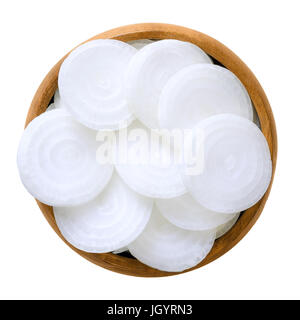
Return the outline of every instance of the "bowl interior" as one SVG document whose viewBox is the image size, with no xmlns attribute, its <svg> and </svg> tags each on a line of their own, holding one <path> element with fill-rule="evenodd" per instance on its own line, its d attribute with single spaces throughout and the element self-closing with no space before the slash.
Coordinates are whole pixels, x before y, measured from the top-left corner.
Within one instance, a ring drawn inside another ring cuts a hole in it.
<svg viewBox="0 0 300 320">
<path fill-rule="evenodd" d="M 127 42 L 128 41 L 142 39 L 175 39 L 192 42 L 197 45 L 207 53 L 213 59 L 215 63 L 224 66 L 235 74 L 247 89 L 258 116 L 261 129 L 267 140 L 270 149 L 273 166 L 272 180 L 267 191 L 261 200 L 252 207 L 244 211 L 232 229 L 220 238 L 216 240 L 212 249 L 205 259 L 198 265 L 183 272 L 187 272 L 203 266 L 215 260 L 227 252 L 241 240 L 251 228 L 261 214 L 270 192 L 275 171 L 277 155 L 277 140 L 275 123 L 270 105 L 264 92 L 261 86 L 251 71 L 235 54 L 222 44 L 216 40 L 204 34 L 197 31 L 178 26 L 165 24 L 146 23 L 121 27 L 102 33 L 88 40 L 103 39 L 111 38 Z M 67 242 L 61 234 L 56 224 L 53 213 L 52 207 L 46 205 L 36 200 L 39 206 L 46 219 L 54 230 L 62 239 L 67 244 L 76 252 L 88 260 L 100 266 L 119 273 L 135 276 L 152 277 L 157 277 L 174 275 L 179 273 L 171 273 L 157 270 L 147 266 L 127 255 L 117 255 L 110 253 L 98 254 L 85 252 L 77 249 Z M 57 79 L 60 66 L 66 56 L 65 56 L 52 68 L 43 81 L 35 94 L 28 113 L 25 126 L 34 118 L 44 112 L 53 98 L 54 93 L 57 88 Z"/>
</svg>

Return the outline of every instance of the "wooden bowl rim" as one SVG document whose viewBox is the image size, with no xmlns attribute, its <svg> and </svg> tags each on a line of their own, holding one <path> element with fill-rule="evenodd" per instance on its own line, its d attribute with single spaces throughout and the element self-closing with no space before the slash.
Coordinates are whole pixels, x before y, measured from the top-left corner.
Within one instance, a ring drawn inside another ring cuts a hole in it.
<svg viewBox="0 0 300 320">
<path fill-rule="evenodd" d="M 118 273 L 134 276 L 145 277 L 158 277 L 175 275 L 193 270 L 201 267 L 215 260 L 227 252 L 232 248 L 243 238 L 256 222 L 264 207 L 270 192 L 275 172 L 277 156 L 277 140 L 276 127 L 272 111 L 267 98 L 259 82 L 249 68 L 228 48 L 216 40 L 200 32 L 180 26 L 160 23 L 143 23 L 119 27 L 99 34 L 91 38 L 85 42 L 97 39 L 105 39 L 109 38 L 124 41 L 129 41 L 141 39 L 176 39 L 193 43 L 199 47 L 234 73 L 241 81 L 246 88 L 251 98 L 258 115 L 261 125 L 261 129 L 267 140 L 270 149 L 273 166 L 272 180 L 267 191 L 261 200 L 242 214 L 237 222 L 232 229 L 223 236 L 215 241 L 213 248 L 205 259 L 198 265 L 190 269 L 180 272 L 169 273 L 151 268 L 134 259 L 124 257 L 110 253 L 99 254 L 89 253 L 79 250 L 67 242 L 60 233 L 55 221 L 52 208 L 36 200 L 43 214 L 50 225 L 62 240 L 77 253 L 94 264 Z M 25 126 L 38 115 L 45 111 L 57 88 L 57 79 L 60 66 L 67 54 L 53 67 L 43 80 L 35 94 L 27 115 Z"/>
</svg>

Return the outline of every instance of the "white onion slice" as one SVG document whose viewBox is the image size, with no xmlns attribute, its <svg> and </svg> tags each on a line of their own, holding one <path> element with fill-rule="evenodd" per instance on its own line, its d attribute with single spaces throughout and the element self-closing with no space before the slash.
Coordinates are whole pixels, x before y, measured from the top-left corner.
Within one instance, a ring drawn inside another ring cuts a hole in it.
<svg viewBox="0 0 300 320">
<path fill-rule="evenodd" d="M 62 234 L 67 241 L 77 248 L 84 251 L 89 252 L 101 253 L 113 251 L 125 246 L 136 239 L 144 229 L 150 217 L 153 204 L 152 200 L 137 194 L 126 186 L 122 180 L 115 174 L 104 191 L 93 200 L 83 205 L 71 208 L 63 207 L 54 207 L 54 213 L 57 224 Z"/>
<path fill-rule="evenodd" d="M 203 164 L 202 171 L 192 175 L 183 174 L 183 180 L 188 190 L 197 202 L 210 210 L 225 213 L 233 213 L 242 211 L 250 207 L 260 200 L 267 189 L 271 179 L 272 171 L 272 164 L 269 150 L 267 142 L 263 134 L 254 123 L 244 118 L 235 115 L 227 114 L 222 114 L 206 118 L 197 125 L 197 133 L 201 132 L 204 139 L 203 144 Z"/>
<path fill-rule="evenodd" d="M 178 71 L 183 68 L 190 65 L 200 63 L 211 63 L 210 58 L 198 47 L 191 43 L 175 40 L 161 40 L 148 45 L 141 49 L 137 53 L 130 62 L 126 76 L 126 92 L 129 103 L 129 107 L 136 117 L 146 125 L 151 128 L 159 128 L 158 117 L 158 103 L 161 92 L 168 79 Z"/>
<path fill-rule="evenodd" d="M 123 247 L 119 249 L 113 251 L 112 253 L 117 254 L 118 254 L 128 251 L 128 247 L 126 246 L 124 247 Z"/>
<path fill-rule="evenodd" d="M 221 237 L 225 234 L 234 226 L 240 215 L 240 213 L 237 213 L 234 217 L 234 218 L 227 222 L 222 225 L 218 226 L 216 229 L 216 239 L 217 239 Z"/>
<path fill-rule="evenodd" d="M 151 152 L 150 134 L 150 130 L 137 121 L 135 121 L 128 129 L 128 139 L 135 137 L 135 131 L 139 136 L 139 132 L 143 132 L 146 139 L 146 143 L 143 148 L 139 149 L 141 145 L 138 137 L 137 142 L 133 142 L 128 141 L 128 150 L 127 148 L 128 158 L 126 163 L 121 161 L 119 154 L 123 155 L 122 151 L 119 147 L 119 144 L 116 145 L 116 152 L 115 167 L 118 173 L 128 186 L 138 193 L 147 197 L 160 198 L 171 198 L 179 196 L 183 194 L 187 191 L 182 181 L 179 166 L 174 163 L 174 158 L 172 158 L 172 146 L 159 144 L 157 153 L 153 152 L 151 153 L 156 155 L 152 161 L 150 150 Z M 168 153 L 170 149 L 171 154 L 169 162 L 163 160 L 168 159 Z"/>
<path fill-rule="evenodd" d="M 43 203 L 53 206 L 73 206 L 81 204 L 90 200 L 100 193 L 110 179 L 113 171 L 113 166 L 106 164 L 101 165 L 96 160 L 96 155 L 97 145 L 94 131 L 84 127 L 72 118 L 68 113 L 61 109 L 43 113 L 32 121 L 26 128 L 20 141 L 17 158 L 18 167 L 23 184 L 32 195 Z"/>
<path fill-rule="evenodd" d="M 61 99 L 60 92 L 59 94 L 59 89 L 56 89 L 54 96 L 54 102 L 55 108 L 62 108 L 63 106 Z"/>
<path fill-rule="evenodd" d="M 224 214 L 215 212 L 207 209 L 202 206 L 193 199 L 192 196 L 187 193 L 179 197 L 171 199 L 156 199 L 156 204 L 158 208 L 164 217 L 170 222 L 178 227 L 189 230 L 206 230 L 210 229 L 215 228 L 229 221 L 231 221 L 235 214 Z"/>
<path fill-rule="evenodd" d="M 56 107 L 54 103 L 52 103 L 47 107 L 46 111 L 50 111 L 56 109 Z"/>
<path fill-rule="evenodd" d="M 197 64 L 185 68 L 176 73 L 167 83 L 163 89 L 160 98 L 158 115 L 161 128 L 192 128 L 200 121 L 210 116 L 221 113 L 231 113 L 253 120 L 253 112 L 251 100 L 245 88 L 237 77 L 229 70 L 219 66 L 210 64 Z"/>
<path fill-rule="evenodd" d="M 140 40 L 136 40 L 130 41 L 127 43 L 131 45 L 138 50 L 142 49 L 145 46 L 149 44 L 153 43 L 153 40 L 147 39 L 138 39 Z"/>
<path fill-rule="evenodd" d="M 258 127 L 259 128 L 261 129 L 261 126 L 258 114 L 255 108 L 254 107 L 253 105 L 253 121 Z"/>
<path fill-rule="evenodd" d="M 161 215 L 155 205 L 150 220 L 142 234 L 133 242 L 128 247 L 131 254 L 143 263 L 151 267 L 161 270 L 171 272 L 179 272 L 193 267 L 202 261 L 210 251 L 214 243 L 215 237 L 215 231 L 190 231 L 179 228 L 172 224 Z"/>
<path fill-rule="evenodd" d="M 78 47 L 70 53 L 63 63 L 60 69 L 58 79 L 59 92 L 63 103 L 76 120 L 93 129 L 109 129 L 114 130 L 128 125 L 133 119 L 133 114 L 129 111 L 123 88 L 123 75 L 128 66 L 129 62 L 137 50 L 128 44 L 121 41 L 104 39 L 90 41 Z"/>
</svg>

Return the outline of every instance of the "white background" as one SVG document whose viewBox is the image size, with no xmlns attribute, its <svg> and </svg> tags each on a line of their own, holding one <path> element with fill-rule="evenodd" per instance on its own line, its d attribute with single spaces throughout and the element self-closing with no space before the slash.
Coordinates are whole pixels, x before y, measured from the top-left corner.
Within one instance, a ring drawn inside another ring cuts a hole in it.
<svg viewBox="0 0 300 320">
<path fill-rule="evenodd" d="M 20 298 L 39 299 L 49 298 L 118 299 L 246 299 L 299 298 L 300 248 L 299 234 L 300 216 L 298 203 L 300 199 L 299 182 L 300 154 L 299 150 L 300 106 L 300 84 L 299 79 L 300 37 L 299 1 L 265 1 L 161 0 L 144 1 L 140 0 L 79 1 L 71 0 L 17 1 L 1 1 L 0 8 L 0 56 L 1 152 L 0 179 L 1 197 L 0 244 L 0 299 Z M 251 231 L 239 244 L 223 257 L 201 269 L 175 277 L 152 279 L 135 278 L 114 273 L 95 266 L 74 253 L 59 239 L 46 222 L 33 199 L 26 191 L 19 180 L 16 164 L 16 151 L 31 100 L 38 86 L 50 68 L 68 51 L 79 43 L 96 34 L 118 26 L 140 22 L 163 22 L 181 25 L 201 31 L 221 41 L 241 57 L 255 74 L 264 88 L 273 109 L 278 130 L 279 150 L 277 171 L 272 191 L 261 217 Z"/>
</svg>

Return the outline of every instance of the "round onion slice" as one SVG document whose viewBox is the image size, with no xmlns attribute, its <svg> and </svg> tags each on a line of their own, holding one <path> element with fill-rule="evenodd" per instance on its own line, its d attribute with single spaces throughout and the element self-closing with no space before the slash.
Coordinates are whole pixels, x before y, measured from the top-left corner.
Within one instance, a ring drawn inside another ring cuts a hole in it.
<svg viewBox="0 0 300 320">
<path fill-rule="evenodd" d="M 55 92 L 54 97 L 54 102 L 55 108 L 62 108 L 63 106 L 60 95 L 58 88 Z"/>
<path fill-rule="evenodd" d="M 219 213 L 209 210 L 205 208 L 199 204 L 187 193 L 179 197 L 171 199 L 156 199 L 156 204 L 158 208 L 164 217 L 170 222 L 178 227 L 185 229 L 192 230 L 206 230 L 210 229 L 215 228 L 229 221 L 231 221 L 235 214 L 225 214 Z"/>
<path fill-rule="evenodd" d="M 221 113 L 231 113 L 253 120 L 253 112 L 251 100 L 245 88 L 237 77 L 230 71 L 220 66 L 209 64 L 197 64 L 185 68 L 176 73 L 167 83 L 163 89 L 160 98 L 158 115 L 161 128 L 192 128 L 200 121 L 210 116 Z"/>
<path fill-rule="evenodd" d="M 198 133 L 193 137 L 199 137 L 200 132 L 203 138 L 203 166 L 199 172 L 187 175 L 186 166 L 183 172 L 183 179 L 187 188 L 196 201 L 210 210 L 222 213 L 234 213 L 242 211 L 250 207 L 260 200 L 267 189 L 271 179 L 272 171 L 272 165 L 269 148 L 266 140 L 263 134 L 253 122 L 238 116 L 230 114 L 221 114 L 204 119 L 193 131 Z"/>
<path fill-rule="evenodd" d="M 144 229 L 150 217 L 153 204 L 152 200 L 137 194 L 126 186 L 122 180 L 115 174 L 103 192 L 93 200 L 83 205 L 71 208 L 63 207 L 54 207 L 54 213 L 57 224 L 62 234 L 67 241 L 77 248 L 84 251 L 89 252 L 101 253 L 113 251 L 125 246 L 136 239 Z"/>
<path fill-rule="evenodd" d="M 158 198 L 171 198 L 179 196 L 183 194 L 187 191 L 182 181 L 179 167 L 174 161 L 172 154 L 172 145 L 158 143 L 156 153 L 151 146 L 150 134 L 150 130 L 136 120 L 128 129 L 127 152 L 127 159 L 120 159 L 123 154 L 124 147 L 120 148 L 120 139 L 116 145 L 115 167 L 118 173 L 127 185 L 139 194 L 149 197 Z"/>
<path fill-rule="evenodd" d="M 26 128 L 20 141 L 17 158 L 18 167 L 23 184 L 32 195 L 43 203 L 53 206 L 75 206 L 89 201 L 102 191 L 110 179 L 113 171 L 113 165 L 101 164 L 96 161 L 96 155 L 97 145 L 94 131 L 84 127 L 72 118 L 68 113 L 61 109 L 43 113 L 32 121 Z"/>
<path fill-rule="evenodd" d="M 133 116 L 129 110 L 123 88 L 123 75 L 128 66 L 129 62 L 137 50 L 128 44 L 117 40 L 102 39 L 90 41 L 78 47 L 73 51 L 69 55 L 64 61 L 60 69 L 58 79 L 59 92 L 63 103 L 76 120 L 93 129 L 109 129 L 114 130 L 126 126 L 133 120 Z"/>
<path fill-rule="evenodd" d="M 142 234 L 133 242 L 128 247 L 131 254 L 143 263 L 151 267 L 161 270 L 171 272 L 179 272 L 193 267 L 202 261 L 210 251 L 214 243 L 215 237 L 215 231 L 190 231 L 179 228 L 172 224 L 161 215 L 155 205 L 150 220 Z"/>
<path fill-rule="evenodd" d="M 254 107 L 253 108 L 253 121 L 258 127 L 259 128 L 261 129 L 261 126 L 258 114 Z"/>
<path fill-rule="evenodd" d="M 54 103 L 52 103 L 47 107 L 46 111 L 50 111 L 56 109 L 56 107 Z"/>
<path fill-rule="evenodd" d="M 131 45 L 138 50 L 142 49 L 145 46 L 149 44 L 153 43 L 153 40 L 145 39 L 138 39 L 140 40 L 136 40 L 130 41 L 127 43 Z"/>
<path fill-rule="evenodd" d="M 128 251 L 128 247 L 126 246 L 124 247 L 123 247 L 119 249 L 113 251 L 112 253 L 117 254 L 118 254 Z"/>
<path fill-rule="evenodd" d="M 211 63 L 210 58 L 198 47 L 191 43 L 175 40 L 161 40 L 148 45 L 141 49 L 137 53 L 130 62 L 126 75 L 126 92 L 130 108 L 137 118 L 150 128 L 159 128 L 158 117 L 158 102 L 161 91 L 169 78 L 182 68 L 193 64 L 202 63 Z"/>
<path fill-rule="evenodd" d="M 219 238 L 225 234 L 234 226 L 240 215 L 240 213 L 237 213 L 234 217 L 234 218 L 227 222 L 221 225 L 216 228 L 216 239 Z"/>
</svg>

